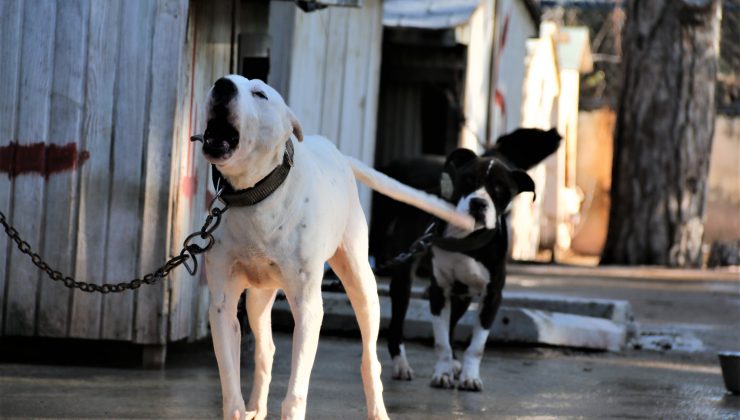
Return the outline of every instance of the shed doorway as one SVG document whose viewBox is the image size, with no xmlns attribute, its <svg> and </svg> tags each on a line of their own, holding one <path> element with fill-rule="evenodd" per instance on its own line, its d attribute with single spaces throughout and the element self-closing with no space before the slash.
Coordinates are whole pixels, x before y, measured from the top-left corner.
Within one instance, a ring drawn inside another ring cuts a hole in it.
<svg viewBox="0 0 740 420">
<path fill-rule="evenodd" d="M 381 168 L 395 159 L 423 154 L 445 155 L 458 146 L 460 130 L 464 122 L 464 115 L 462 110 L 467 47 L 456 42 L 454 30 L 450 29 L 437 30 L 402 28 L 384 28 L 375 161 L 375 166 Z"/>
</svg>

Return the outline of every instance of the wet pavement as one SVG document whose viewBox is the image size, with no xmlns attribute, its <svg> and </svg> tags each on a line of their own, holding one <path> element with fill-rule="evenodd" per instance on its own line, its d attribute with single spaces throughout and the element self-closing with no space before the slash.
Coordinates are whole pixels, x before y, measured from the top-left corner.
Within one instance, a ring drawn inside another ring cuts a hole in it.
<svg viewBox="0 0 740 420">
<path fill-rule="evenodd" d="M 681 349 L 660 347 L 656 350 L 632 349 L 617 353 L 590 352 L 568 349 L 494 345 L 487 348 L 481 368 L 484 390 L 478 393 L 434 389 L 427 386 L 435 358 L 430 342 L 407 343 L 407 352 L 418 377 L 412 381 L 392 381 L 384 340 L 379 344 L 387 409 L 393 419 L 493 419 L 606 418 L 625 419 L 740 419 L 740 397 L 725 392 L 716 355 L 717 350 L 740 350 L 740 282 L 601 279 L 511 276 L 508 290 L 526 290 L 563 295 L 630 300 L 644 332 L 664 333 L 670 345 L 672 338 L 694 337 L 702 345 Z M 0 418 L 216 418 L 220 416 L 220 395 L 217 369 L 209 342 L 175 346 L 169 350 L 167 370 L 160 371 L 94 366 L 66 366 L 10 362 L 0 363 Z M 358 338 L 324 336 L 321 340 L 311 380 L 308 404 L 308 419 L 360 419 L 366 417 L 359 370 L 361 348 Z M 279 418 L 279 406 L 289 377 L 290 335 L 279 331 L 275 336 L 277 350 L 271 389 L 269 418 Z M 246 357 L 242 374 L 244 395 L 249 395 L 251 356 Z"/>
</svg>

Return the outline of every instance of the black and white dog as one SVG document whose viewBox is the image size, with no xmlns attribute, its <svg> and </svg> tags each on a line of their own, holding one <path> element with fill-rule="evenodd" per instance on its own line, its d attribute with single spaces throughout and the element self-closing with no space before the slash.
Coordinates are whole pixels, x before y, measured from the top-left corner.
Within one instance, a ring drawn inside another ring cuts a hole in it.
<svg viewBox="0 0 740 420">
<path fill-rule="evenodd" d="M 480 157 L 468 149 L 457 149 L 445 158 L 429 156 L 396 161 L 383 170 L 387 174 L 417 188 L 436 193 L 476 220 L 474 230 L 464 230 L 440 221 L 436 225 L 431 250 L 425 257 L 406 262 L 389 270 L 391 285 L 392 317 L 388 332 L 388 343 L 393 363 L 393 378 L 412 380 L 413 372 L 406 358 L 403 342 L 403 324 L 410 297 L 412 277 L 426 269 L 426 276 L 431 277 L 429 295 L 437 360 L 430 386 L 477 391 L 482 389 L 479 368 L 488 334 L 500 305 L 505 281 L 505 265 L 509 245 L 507 215 L 513 198 L 522 191 L 534 192 L 534 181 L 523 171 L 532 167 L 558 149 L 561 137 L 555 130 L 519 129 L 499 139 L 494 147 Z M 405 250 L 418 238 L 429 224 L 429 219 L 417 210 L 376 196 L 371 237 L 372 250 L 380 263 Z M 478 320 L 461 364 L 455 357 L 450 343 L 454 327 L 473 301 L 478 303 Z"/>
</svg>

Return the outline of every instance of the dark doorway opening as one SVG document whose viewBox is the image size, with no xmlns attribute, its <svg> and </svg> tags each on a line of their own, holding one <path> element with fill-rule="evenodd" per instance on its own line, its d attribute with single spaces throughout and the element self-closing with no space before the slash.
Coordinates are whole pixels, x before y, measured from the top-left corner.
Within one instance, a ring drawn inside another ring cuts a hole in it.
<svg viewBox="0 0 740 420">
<path fill-rule="evenodd" d="M 402 28 L 386 28 L 384 33 L 375 163 L 377 167 L 382 167 L 397 158 L 430 154 L 444 155 L 455 149 L 458 144 L 460 130 L 464 121 L 462 107 L 467 47 L 456 42 L 453 30 L 429 30 Z"/>
</svg>

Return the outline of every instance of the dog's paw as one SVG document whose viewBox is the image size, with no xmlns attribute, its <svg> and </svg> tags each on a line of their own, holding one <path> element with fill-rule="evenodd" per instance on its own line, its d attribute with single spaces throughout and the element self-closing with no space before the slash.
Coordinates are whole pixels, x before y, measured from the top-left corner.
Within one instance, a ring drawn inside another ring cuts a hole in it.
<svg viewBox="0 0 740 420">
<path fill-rule="evenodd" d="M 393 358 L 393 365 L 392 378 L 398 380 L 412 380 L 414 376 L 414 372 L 404 355 L 398 355 Z"/>
<path fill-rule="evenodd" d="M 461 373 L 462 369 L 462 365 L 458 360 L 454 359 L 453 358 L 452 364 L 452 368 L 455 380 L 456 379 L 458 379 Z"/>
<path fill-rule="evenodd" d="M 449 389 L 453 389 L 455 386 L 455 382 L 454 377 L 450 372 L 446 372 L 438 375 L 437 374 L 433 375 L 430 385 L 431 387 Z"/>
<path fill-rule="evenodd" d="M 231 415 L 231 417 L 224 416 L 225 420 L 250 420 L 257 419 L 257 411 L 247 411 L 239 409 L 235 409 Z"/>
<path fill-rule="evenodd" d="M 454 360 L 441 360 L 436 363 L 430 386 L 438 388 L 443 388 L 450 389 L 454 388 L 456 384 L 455 375 L 455 364 L 458 363 Z"/>
<path fill-rule="evenodd" d="M 390 420 L 390 419 L 387 413 L 383 407 L 382 409 L 378 410 L 375 411 L 375 412 L 368 415 L 368 420 Z"/>
<path fill-rule="evenodd" d="M 458 390 L 479 392 L 482 391 L 483 386 L 482 381 L 480 378 L 480 357 L 471 357 L 466 354 L 462 365 L 462 369 L 459 375 L 458 386 Z"/>
<path fill-rule="evenodd" d="M 482 380 L 478 377 L 474 377 L 466 378 L 463 374 L 459 381 L 457 386 L 459 390 L 468 391 L 478 392 L 482 391 L 483 387 Z"/>
<path fill-rule="evenodd" d="M 266 410 L 254 409 L 247 409 L 246 413 L 245 414 L 245 419 L 248 420 L 264 420 L 266 417 Z"/>
</svg>

